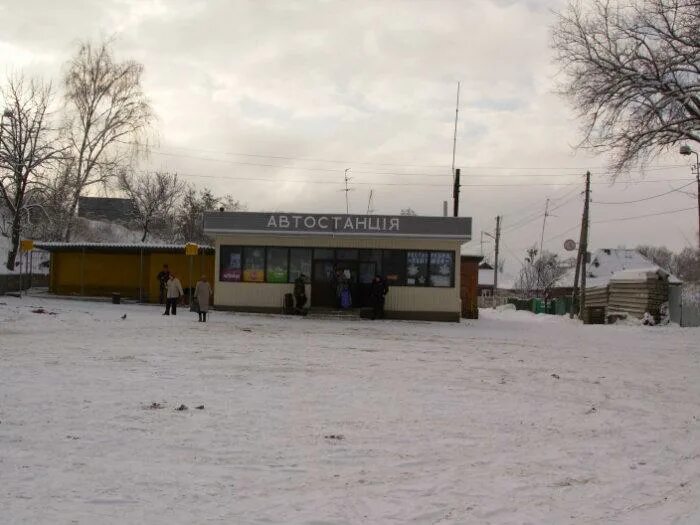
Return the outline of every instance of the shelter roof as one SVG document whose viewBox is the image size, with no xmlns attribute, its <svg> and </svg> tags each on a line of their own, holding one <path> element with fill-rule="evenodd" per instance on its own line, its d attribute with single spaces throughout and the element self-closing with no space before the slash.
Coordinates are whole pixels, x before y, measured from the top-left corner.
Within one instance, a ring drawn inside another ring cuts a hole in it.
<svg viewBox="0 0 700 525">
<path fill-rule="evenodd" d="M 152 253 L 150 252 L 171 253 L 184 253 L 185 245 L 181 244 L 159 244 L 137 243 L 106 243 L 84 242 L 44 242 L 38 241 L 34 243 L 35 248 L 53 252 L 66 251 L 107 252 Z M 199 245 L 199 253 L 214 254 L 214 248 L 207 245 Z"/>
</svg>

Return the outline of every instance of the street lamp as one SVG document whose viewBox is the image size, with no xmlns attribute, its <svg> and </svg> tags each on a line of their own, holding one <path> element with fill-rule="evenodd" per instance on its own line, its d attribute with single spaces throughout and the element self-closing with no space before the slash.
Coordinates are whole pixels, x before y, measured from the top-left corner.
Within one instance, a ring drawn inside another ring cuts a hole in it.
<svg viewBox="0 0 700 525">
<path fill-rule="evenodd" d="M 696 173 L 697 190 L 698 212 L 698 248 L 700 251 L 700 156 L 697 152 L 692 149 L 687 145 L 681 145 L 679 151 L 680 154 L 686 156 L 693 154 L 696 156 L 695 175 Z"/>
</svg>

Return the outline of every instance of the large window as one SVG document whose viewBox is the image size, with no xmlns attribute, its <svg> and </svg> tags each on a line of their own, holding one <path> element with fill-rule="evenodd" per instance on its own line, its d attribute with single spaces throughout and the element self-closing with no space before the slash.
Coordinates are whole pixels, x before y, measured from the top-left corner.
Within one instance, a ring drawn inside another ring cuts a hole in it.
<svg viewBox="0 0 700 525">
<path fill-rule="evenodd" d="M 221 246 L 220 251 L 220 263 L 219 280 L 223 282 L 240 282 L 242 275 L 242 250 L 240 247 L 230 246 Z"/>
<path fill-rule="evenodd" d="M 430 252 L 430 285 L 436 287 L 453 287 L 454 260 L 454 252 Z"/>
<path fill-rule="evenodd" d="M 309 279 L 311 278 L 312 254 L 312 249 L 296 248 L 290 249 L 289 264 L 289 282 L 294 282 L 302 273 Z"/>
<path fill-rule="evenodd" d="M 391 250 L 369 249 L 324 249 L 274 247 L 220 246 L 220 282 L 251 282 L 292 283 L 301 273 L 312 279 L 313 260 L 324 261 L 331 267 L 350 268 L 353 276 L 353 282 L 358 282 L 362 285 L 370 285 L 375 274 L 383 275 L 390 286 L 454 287 L 455 279 L 455 252 L 445 251 Z"/>
<path fill-rule="evenodd" d="M 243 248 L 243 281 L 248 282 L 265 282 L 265 247 L 249 247 L 247 246 Z"/>
<path fill-rule="evenodd" d="M 408 251 L 406 254 L 406 285 L 411 286 L 424 286 L 428 284 L 428 265 L 429 253 L 426 251 Z"/>
<path fill-rule="evenodd" d="M 279 248 L 271 247 L 267 249 L 267 263 L 266 272 L 267 282 L 276 283 L 284 283 L 288 282 L 288 254 L 289 250 L 286 248 Z"/>
</svg>

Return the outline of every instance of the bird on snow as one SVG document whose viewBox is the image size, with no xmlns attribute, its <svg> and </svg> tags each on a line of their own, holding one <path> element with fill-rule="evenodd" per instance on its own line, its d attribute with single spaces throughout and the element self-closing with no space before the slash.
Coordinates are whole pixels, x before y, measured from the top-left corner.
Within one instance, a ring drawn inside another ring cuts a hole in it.
<svg viewBox="0 0 700 525">
<path fill-rule="evenodd" d="M 127 314 L 125 314 L 121 316 L 121 319 L 124 320 L 127 318 Z"/>
</svg>

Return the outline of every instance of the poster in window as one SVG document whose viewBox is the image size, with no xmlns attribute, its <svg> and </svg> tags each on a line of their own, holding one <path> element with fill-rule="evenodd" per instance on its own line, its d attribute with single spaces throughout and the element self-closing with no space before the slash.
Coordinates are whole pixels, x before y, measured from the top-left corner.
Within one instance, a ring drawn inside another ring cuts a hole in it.
<svg viewBox="0 0 700 525">
<path fill-rule="evenodd" d="M 276 283 L 286 283 L 288 279 L 288 248 L 268 248 L 267 253 L 267 282 Z"/>
<path fill-rule="evenodd" d="M 451 252 L 431 252 L 430 257 L 430 282 L 431 286 L 440 287 L 452 287 L 452 277 L 454 265 L 453 262 L 453 258 L 454 254 Z"/>
<path fill-rule="evenodd" d="M 220 281 L 225 282 L 241 282 L 241 252 L 240 248 L 226 246 L 222 246 L 220 254 Z"/>
<path fill-rule="evenodd" d="M 248 282 L 265 282 L 265 249 L 262 247 L 244 247 L 244 258 L 243 281 Z"/>
<path fill-rule="evenodd" d="M 418 251 L 407 251 L 406 274 L 406 284 L 410 286 L 424 286 L 427 284 L 428 264 L 428 252 Z"/>
</svg>

